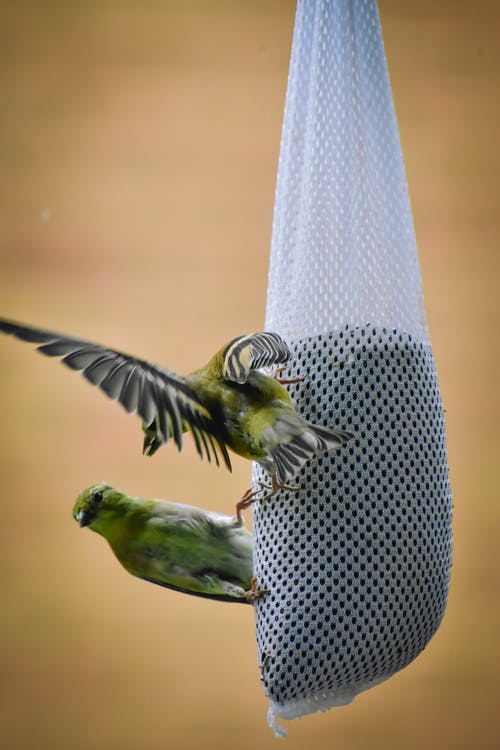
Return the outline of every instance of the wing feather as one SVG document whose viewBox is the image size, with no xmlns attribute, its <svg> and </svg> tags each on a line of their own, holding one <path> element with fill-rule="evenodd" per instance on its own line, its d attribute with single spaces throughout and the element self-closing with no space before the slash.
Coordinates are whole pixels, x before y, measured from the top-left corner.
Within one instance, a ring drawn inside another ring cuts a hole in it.
<svg viewBox="0 0 500 750">
<path fill-rule="evenodd" d="M 38 344 L 38 350 L 46 356 L 61 357 L 64 364 L 71 369 L 80 371 L 89 382 L 97 386 L 110 398 L 116 400 L 130 413 L 137 412 L 147 427 L 156 424 L 159 441 L 165 443 L 172 437 L 180 451 L 182 447 L 182 434 L 185 429 L 191 429 L 199 456 L 210 458 L 212 452 L 217 457 L 215 446 L 217 445 L 228 469 L 232 468 L 227 449 L 217 425 L 208 411 L 183 377 L 167 369 L 121 352 L 80 338 L 17 323 L 0 318 L 0 331 L 25 341 Z"/>
<path fill-rule="evenodd" d="M 139 402 L 140 390 L 140 378 L 135 368 L 131 368 L 128 374 L 127 380 L 122 389 L 122 404 L 127 412 L 131 413 L 137 410 Z"/>
<path fill-rule="evenodd" d="M 162 389 L 161 394 L 165 410 L 170 417 L 171 431 L 174 441 L 179 448 L 182 446 L 182 420 L 177 402 L 171 395 L 171 393 L 166 389 Z"/>
<path fill-rule="evenodd" d="M 207 434 L 207 438 L 209 442 L 215 462 L 218 467 L 220 466 L 220 462 L 219 457 L 216 446 L 216 444 L 212 437 L 208 432 Z"/>
<path fill-rule="evenodd" d="M 63 359 L 64 363 L 71 369 L 77 370 L 84 370 L 96 364 L 96 356 L 98 363 L 102 358 L 102 350 L 96 349 L 85 349 L 79 348 L 65 355 Z M 48 356 L 62 356 L 58 351 L 58 347 L 52 345 L 48 345 L 43 347 L 39 347 L 40 351 Z"/>
<path fill-rule="evenodd" d="M 101 389 L 105 392 L 108 397 L 114 400 L 118 399 L 124 387 L 131 365 L 124 360 L 118 362 L 108 373 L 100 385 Z"/>
<path fill-rule="evenodd" d="M 305 463 L 315 455 L 324 451 L 336 449 L 355 437 L 355 433 L 349 431 L 329 428 L 307 422 L 297 415 L 289 415 L 288 419 L 284 417 L 269 430 L 268 436 L 274 444 L 270 449 L 270 453 L 276 468 L 276 476 L 279 484 L 286 484 L 294 477 Z M 288 430 L 288 439 L 285 441 L 285 435 Z"/>
<path fill-rule="evenodd" d="M 288 347 L 278 334 L 271 332 L 263 332 L 239 337 L 232 340 L 226 347 L 223 353 L 223 375 L 225 379 L 241 384 L 245 383 L 251 370 L 286 362 L 290 356 L 290 351 Z"/>
<path fill-rule="evenodd" d="M 157 415 L 155 406 L 153 384 L 150 378 L 147 378 L 146 372 L 141 369 L 139 373 L 140 381 L 140 385 L 139 402 L 137 410 L 145 425 L 149 425 L 154 422 Z"/>
</svg>

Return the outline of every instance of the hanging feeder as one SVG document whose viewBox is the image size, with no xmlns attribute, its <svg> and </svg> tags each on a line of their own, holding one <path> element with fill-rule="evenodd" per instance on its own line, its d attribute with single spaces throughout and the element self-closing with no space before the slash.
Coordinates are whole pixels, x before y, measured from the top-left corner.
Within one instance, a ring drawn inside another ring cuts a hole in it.
<svg viewBox="0 0 500 750">
<path fill-rule="evenodd" d="M 305 378 L 290 390 L 299 410 L 313 422 L 356 431 L 357 438 L 339 450 L 312 460 L 297 478 L 299 492 L 282 492 L 254 508 L 255 570 L 260 584 L 271 592 L 255 605 L 261 682 L 270 702 L 269 721 L 277 734 L 284 734 L 276 718 L 290 719 L 350 702 L 357 693 L 374 686 L 409 664 L 424 648 L 441 622 L 446 603 L 451 565 L 451 505 L 442 404 L 425 317 L 419 266 L 405 175 L 384 52 L 376 0 L 299 0 L 294 32 L 279 163 L 267 300 L 266 329 L 276 331 L 290 344 L 293 356 L 286 374 Z M 254 481 L 264 478 L 259 467 L 254 468 Z"/>
</svg>

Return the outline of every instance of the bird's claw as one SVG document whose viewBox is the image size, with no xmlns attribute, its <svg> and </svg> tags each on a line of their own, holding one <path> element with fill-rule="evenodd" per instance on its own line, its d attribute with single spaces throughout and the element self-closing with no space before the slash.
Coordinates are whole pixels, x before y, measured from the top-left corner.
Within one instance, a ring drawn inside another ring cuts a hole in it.
<svg viewBox="0 0 500 750">
<path fill-rule="evenodd" d="M 252 603 L 262 598 L 268 594 L 269 590 L 261 588 L 258 585 L 256 576 L 253 576 L 251 582 L 251 588 L 247 591 L 245 593 L 247 600 Z"/>
<path fill-rule="evenodd" d="M 301 487 L 277 483 L 276 477 L 272 476 L 272 483 L 269 485 L 261 481 L 257 481 L 258 489 L 249 488 L 243 495 L 240 500 L 236 503 L 235 512 L 236 524 L 243 525 L 243 517 L 242 512 L 247 509 L 251 505 L 258 500 L 261 502 L 265 501 L 272 497 L 277 491 L 281 490 L 297 492 Z M 267 493 L 260 496 L 264 489 Z"/>
<path fill-rule="evenodd" d="M 257 483 L 260 489 L 259 491 L 262 490 L 268 490 L 271 495 L 273 491 L 273 487 L 272 484 L 270 485 L 262 481 L 258 481 Z"/>
<path fill-rule="evenodd" d="M 243 520 L 242 511 L 246 509 L 254 502 L 258 499 L 257 497 L 261 491 L 260 489 L 254 490 L 250 487 L 243 495 L 240 500 L 236 504 L 235 513 L 237 521 L 241 526 L 243 524 Z"/>
<path fill-rule="evenodd" d="M 300 486 L 296 486 L 274 483 L 276 484 L 273 484 L 271 495 L 280 490 L 296 492 L 300 490 Z"/>
<path fill-rule="evenodd" d="M 287 368 L 284 367 L 280 367 L 273 373 L 273 378 L 282 385 L 295 384 L 301 382 L 305 380 L 305 376 L 298 376 L 291 378 L 283 378 L 279 377 L 282 372 Z"/>
<path fill-rule="evenodd" d="M 163 441 L 154 421 L 148 425 L 143 422 L 142 428 L 144 433 L 143 448 L 143 455 L 148 456 L 152 456 L 163 443 Z"/>
</svg>

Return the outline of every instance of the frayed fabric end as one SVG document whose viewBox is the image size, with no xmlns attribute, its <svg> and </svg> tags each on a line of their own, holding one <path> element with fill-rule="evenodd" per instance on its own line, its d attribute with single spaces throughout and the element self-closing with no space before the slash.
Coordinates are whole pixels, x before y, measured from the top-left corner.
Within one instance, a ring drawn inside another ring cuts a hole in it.
<svg viewBox="0 0 500 750">
<path fill-rule="evenodd" d="M 363 682 L 352 688 L 339 691 L 321 693 L 304 699 L 294 700 L 280 704 L 270 700 L 267 716 L 268 724 L 277 738 L 287 738 L 287 732 L 278 721 L 278 718 L 288 720 L 298 719 L 308 714 L 324 712 L 332 708 L 349 705 L 358 694 L 379 684 L 392 675 L 385 675 L 380 678 Z"/>
<path fill-rule="evenodd" d="M 287 733 L 280 723 L 279 724 L 277 720 L 277 716 L 275 712 L 272 704 L 270 704 L 267 715 L 267 721 L 269 726 L 273 732 L 276 738 L 283 739 L 287 737 Z"/>
</svg>

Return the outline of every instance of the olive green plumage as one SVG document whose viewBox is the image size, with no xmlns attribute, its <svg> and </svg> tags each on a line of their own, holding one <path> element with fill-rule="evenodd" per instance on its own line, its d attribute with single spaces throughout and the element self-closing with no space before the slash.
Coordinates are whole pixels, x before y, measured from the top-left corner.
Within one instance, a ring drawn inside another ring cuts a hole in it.
<svg viewBox="0 0 500 750">
<path fill-rule="evenodd" d="M 191 431 L 200 456 L 219 461 L 219 453 L 227 467 L 231 469 L 228 448 L 245 458 L 259 462 L 271 475 L 273 491 L 287 484 L 307 461 L 317 453 L 338 448 L 354 436 L 352 432 L 312 424 L 298 414 L 286 389 L 277 379 L 259 372 L 259 368 L 282 364 L 290 358 L 290 350 L 277 333 L 266 332 L 237 337 L 220 349 L 205 366 L 185 376 L 115 350 L 74 337 L 0 319 L 0 331 L 40 345 L 38 349 L 47 356 L 60 357 L 70 369 L 81 370 L 85 378 L 123 405 L 128 412 L 137 412 L 143 421 L 144 438 L 143 451 L 150 456 L 163 444 L 172 438 L 181 451 L 183 432 Z"/>
<path fill-rule="evenodd" d="M 81 526 L 87 526 L 105 538 L 119 561 L 128 572 L 135 576 L 166 587 L 190 594 L 229 602 L 248 603 L 258 597 L 253 584 L 252 547 L 252 535 L 232 517 L 209 512 L 193 506 L 153 499 L 146 499 L 130 496 L 105 484 L 99 484 L 82 491 L 73 507 L 73 516 Z"/>
</svg>

